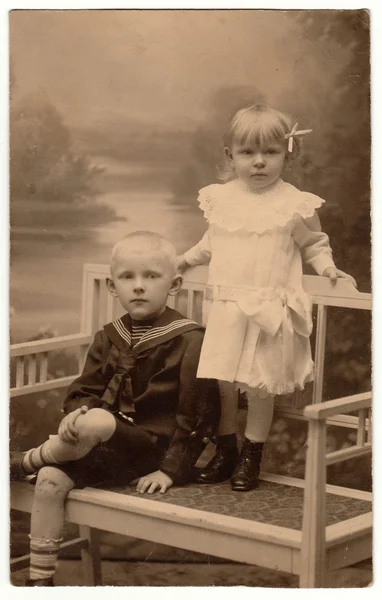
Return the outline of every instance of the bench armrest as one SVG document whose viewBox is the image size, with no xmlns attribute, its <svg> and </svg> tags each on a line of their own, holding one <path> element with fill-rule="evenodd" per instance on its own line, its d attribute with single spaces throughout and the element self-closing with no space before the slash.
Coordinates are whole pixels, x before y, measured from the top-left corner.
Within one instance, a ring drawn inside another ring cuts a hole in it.
<svg viewBox="0 0 382 600">
<path fill-rule="evenodd" d="M 345 397 L 314 404 L 306 407 L 304 410 L 304 415 L 309 420 L 324 420 L 331 416 L 339 414 L 346 414 L 351 412 L 370 408 L 372 400 L 372 391 Z"/>
</svg>

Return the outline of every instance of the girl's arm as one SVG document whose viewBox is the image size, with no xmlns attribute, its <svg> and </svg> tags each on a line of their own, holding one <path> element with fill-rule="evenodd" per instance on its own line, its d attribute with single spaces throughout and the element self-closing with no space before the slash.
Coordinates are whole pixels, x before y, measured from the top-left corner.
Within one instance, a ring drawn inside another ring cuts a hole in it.
<svg viewBox="0 0 382 600">
<path fill-rule="evenodd" d="M 329 278 L 334 285 L 338 277 L 347 278 L 356 286 L 355 280 L 349 275 L 341 270 L 337 269 L 332 257 L 332 252 L 327 234 L 322 231 L 320 221 L 316 211 L 312 217 L 307 219 L 298 219 L 294 228 L 293 234 L 295 241 L 300 248 L 303 260 L 314 268 L 318 275 L 324 276 Z"/>
<path fill-rule="evenodd" d="M 206 264 L 210 263 L 211 255 L 209 235 L 208 230 L 204 235 L 200 242 L 180 256 L 178 258 L 178 269 L 181 273 L 191 266 Z"/>
</svg>

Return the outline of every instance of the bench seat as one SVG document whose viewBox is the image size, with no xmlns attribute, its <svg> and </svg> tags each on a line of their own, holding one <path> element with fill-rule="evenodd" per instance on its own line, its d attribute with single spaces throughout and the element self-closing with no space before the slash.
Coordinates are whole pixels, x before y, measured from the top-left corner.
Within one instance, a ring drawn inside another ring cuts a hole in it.
<svg viewBox="0 0 382 600">
<path fill-rule="evenodd" d="M 279 570 L 294 574 L 301 574 L 300 567 L 304 489 L 302 480 L 278 476 L 263 474 L 259 489 L 243 494 L 232 492 L 229 482 L 213 485 L 190 485 L 172 488 L 164 495 L 143 496 L 130 487 L 107 489 L 88 488 L 72 491 L 69 495 L 66 511 L 67 521 L 91 528 L 94 534 L 94 528 L 215 556 L 222 558 Z M 371 494 L 328 485 L 326 496 L 326 552 L 328 569 L 337 569 L 368 558 L 371 552 L 372 536 Z M 27 481 L 11 483 L 11 503 L 13 508 L 25 512 L 31 512 L 34 487 Z"/>
</svg>

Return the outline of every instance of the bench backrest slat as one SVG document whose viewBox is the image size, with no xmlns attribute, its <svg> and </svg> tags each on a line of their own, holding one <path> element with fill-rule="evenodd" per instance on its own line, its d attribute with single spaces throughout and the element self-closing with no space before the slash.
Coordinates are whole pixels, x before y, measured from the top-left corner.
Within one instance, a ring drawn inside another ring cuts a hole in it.
<svg viewBox="0 0 382 600">
<path fill-rule="evenodd" d="M 107 291 L 104 282 L 109 275 L 109 269 L 108 265 L 86 264 L 84 268 L 84 275 L 82 313 L 81 323 L 83 332 L 92 333 L 105 323 L 122 314 L 122 310 L 117 300 L 113 299 Z M 332 306 L 369 310 L 371 309 L 371 294 L 361 293 L 347 280 L 339 279 L 334 287 L 327 278 L 303 275 L 303 286 L 306 292 L 311 295 L 314 304 L 325 307 Z M 191 318 L 195 318 L 197 298 L 204 291 L 208 275 L 208 268 L 204 266 L 190 268 L 185 274 L 181 293 L 177 296 L 169 298 L 168 305 L 179 310 Z"/>
</svg>

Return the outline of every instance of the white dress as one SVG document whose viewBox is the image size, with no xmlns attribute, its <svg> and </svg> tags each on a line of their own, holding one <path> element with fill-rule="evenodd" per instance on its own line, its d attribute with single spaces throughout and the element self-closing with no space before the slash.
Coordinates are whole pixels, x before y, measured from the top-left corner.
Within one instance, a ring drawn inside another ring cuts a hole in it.
<svg viewBox="0 0 382 600">
<path fill-rule="evenodd" d="M 320 276 L 327 267 L 334 267 L 328 236 L 314 226 L 315 210 L 325 201 L 317 196 L 303 192 L 280 179 L 268 189 L 255 193 L 247 189 L 236 179 L 225 184 L 211 184 L 199 191 L 199 203 L 208 222 L 208 230 L 200 242 L 184 254 L 184 258 L 190 266 L 209 263 L 209 291 L 215 298 L 207 303 L 208 321 L 197 376 L 235 382 L 240 386 L 255 388 L 270 395 L 291 393 L 313 379 L 313 366 L 309 337 L 312 330 L 311 301 L 302 288 L 302 259 L 313 267 Z M 232 292 L 230 299 L 222 293 L 224 288 L 225 294 Z"/>
</svg>

